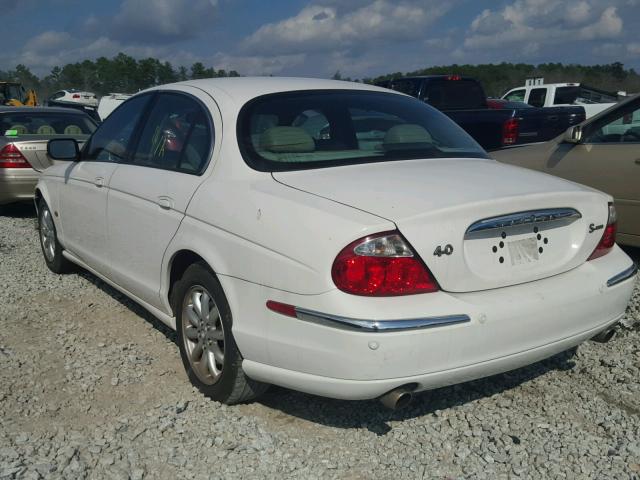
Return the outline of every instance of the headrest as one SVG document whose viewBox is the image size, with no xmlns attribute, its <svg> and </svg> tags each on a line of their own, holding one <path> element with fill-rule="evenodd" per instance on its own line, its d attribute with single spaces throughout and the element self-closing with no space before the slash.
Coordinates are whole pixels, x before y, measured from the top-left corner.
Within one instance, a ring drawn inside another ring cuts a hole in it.
<svg viewBox="0 0 640 480">
<path fill-rule="evenodd" d="M 72 124 L 71 124 L 64 128 L 64 134 L 69 135 L 77 135 L 82 134 L 82 131 L 80 127 L 76 125 Z"/>
<path fill-rule="evenodd" d="M 42 135 L 52 135 L 56 133 L 54 129 L 49 125 L 41 125 L 37 130 L 37 134 Z"/>
<path fill-rule="evenodd" d="M 401 125 L 396 125 L 388 130 L 384 138 L 384 145 L 406 144 L 427 143 L 432 143 L 433 141 L 431 136 L 425 128 L 416 124 L 405 124 Z"/>
<path fill-rule="evenodd" d="M 10 127 L 9 130 L 15 130 L 18 134 L 19 135 L 24 135 L 28 133 L 28 131 L 25 125 L 19 124 L 15 124 Z"/>
<path fill-rule="evenodd" d="M 303 129 L 298 127 L 279 126 L 268 129 L 260 135 L 258 144 L 260 149 L 276 153 L 302 153 L 313 152 L 315 149 L 315 144 L 313 138 Z"/>
</svg>

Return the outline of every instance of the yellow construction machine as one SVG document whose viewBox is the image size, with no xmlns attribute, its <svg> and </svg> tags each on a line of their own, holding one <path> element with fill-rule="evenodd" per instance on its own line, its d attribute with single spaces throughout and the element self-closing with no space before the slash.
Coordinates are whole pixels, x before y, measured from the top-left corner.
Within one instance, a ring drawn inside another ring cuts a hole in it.
<svg viewBox="0 0 640 480">
<path fill-rule="evenodd" d="M 15 106 L 37 106 L 37 97 L 34 90 L 26 90 L 19 82 L 0 82 L 0 105 Z"/>
</svg>

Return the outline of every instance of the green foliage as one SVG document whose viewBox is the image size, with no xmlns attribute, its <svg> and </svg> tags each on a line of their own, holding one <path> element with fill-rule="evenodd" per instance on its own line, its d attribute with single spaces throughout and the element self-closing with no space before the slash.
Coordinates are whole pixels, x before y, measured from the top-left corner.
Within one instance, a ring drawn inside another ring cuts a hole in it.
<svg viewBox="0 0 640 480">
<path fill-rule="evenodd" d="M 48 75 L 38 79 L 25 65 L 18 65 L 12 70 L 0 71 L 0 81 L 19 81 L 28 89 L 35 89 L 42 101 L 56 90 L 74 88 L 92 91 L 100 95 L 112 92 L 133 93 L 157 85 L 192 79 L 241 76 L 236 70 L 227 71 L 206 66 L 201 62 L 196 62 L 189 68 L 183 66 L 175 67 L 170 63 L 151 58 L 138 60 L 123 53 L 111 58 L 101 57 L 95 60 L 90 60 L 54 67 Z M 403 76 L 439 74 L 454 74 L 471 76 L 480 80 L 489 96 L 500 96 L 509 89 L 523 85 L 527 78 L 544 77 L 546 83 L 561 82 L 578 82 L 610 91 L 640 92 L 640 75 L 632 69 L 626 69 L 622 63 L 616 62 L 610 64 L 585 66 L 572 64 L 548 63 L 538 65 L 505 63 L 497 64 L 436 66 L 405 73 L 397 72 L 373 78 L 364 79 L 365 84 Z M 332 79 L 352 80 L 336 71 Z"/>
<path fill-rule="evenodd" d="M 573 64 L 549 63 L 537 65 L 504 63 L 498 64 L 436 66 L 405 73 L 398 72 L 364 80 L 366 84 L 406 76 L 444 74 L 453 74 L 470 76 L 479 80 L 485 88 L 487 95 L 497 97 L 502 95 L 509 89 L 524 85 L 526 78 L 543 77 L 546 83 L 565 82 L 583 83 L 587 85 L 609 91 L 640 92 L 640 75 L 632 69 L 625 69 L 623 63 L 615 62 L 611 64 L 586 66 Z"/>
<path fill-rule="evenodd" d="M 196 62 L 188 69 L 183 66 L 175 68 L 170 62 L 162 62 L 154 58 L 148 58 L 139 60 L 120 52 L 118 55 L 112 58 L 101 57 L 93 61 L 89 60 L 54 67 L 49 74 L 40 79 L 24 65 L 17 65 L 14 70 L 4 71 L 0 70 L 0 81 L 19 81 L 28 89 L 36 89 L 41 102 L 56 90 L 75 88 L 94 92 L 99 95 L 113 92 L 124 93 L 133 93 L 153 86 L 191 79 L 222 77 L 236 77 L 241 76 L 234 70 L 227 72 L 221 69 L 217 70 L 212 67 L 206 67 L 200 62 Z"/>
</svg>

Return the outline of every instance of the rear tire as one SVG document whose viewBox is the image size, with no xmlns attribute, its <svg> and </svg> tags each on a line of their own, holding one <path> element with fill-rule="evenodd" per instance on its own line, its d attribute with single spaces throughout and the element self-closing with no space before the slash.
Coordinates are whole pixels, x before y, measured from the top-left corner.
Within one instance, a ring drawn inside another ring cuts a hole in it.
<svg viewBox="0 0 640 480">
<path fill-rule="evenodd" d="M 44 259 L 47 266 L 53 273 L 60 274 L 66 273 L 72 270 L 72 264 L 63 255 L 63 249 L 57 238 L 57 231 L 54 223 L 52 214 L 48 206 L 44 200 L 40 200 L 38 210 L 38 226 L 40 243 Z"/>
<path fill-rule="evenodd" d="M 219 402 L 231 405 L 255 399 L 267 389 L 268 385 L 253 380 L 246 376 L 242 368 L 242 358 L 232 334 L 232 315 L 222 288 L 217 278 L 204 263 L 195 263 L 188 267 L 182 277 L 174 286 L 172 298 L 176 319 L 177 336 L 183 365 L 192 384 L 198 388 L 204 395 Z"/>
</svg>

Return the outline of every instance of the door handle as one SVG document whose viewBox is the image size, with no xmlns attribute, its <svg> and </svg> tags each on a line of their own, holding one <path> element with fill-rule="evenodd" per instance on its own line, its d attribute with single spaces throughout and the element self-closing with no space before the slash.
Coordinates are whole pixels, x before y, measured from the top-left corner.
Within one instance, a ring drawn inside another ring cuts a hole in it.
<svg viewBox="0 0 640 480">
<path fill-rule="evenodd" d="M 169 197 L 159 197 L 157 201 L 157 204 L 163 209 L 168 210 L 172 208 L 173 208 L 173 200 Z"/>
<path fill-rule="evenodd" d="M 104 178 L 102 177 L 96 177 L 94 180 L 94 185 L 99 188 L 103 187 L 104 185 Z"/>
</svg>

